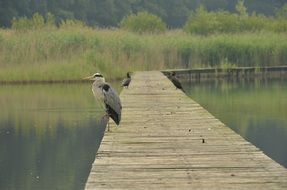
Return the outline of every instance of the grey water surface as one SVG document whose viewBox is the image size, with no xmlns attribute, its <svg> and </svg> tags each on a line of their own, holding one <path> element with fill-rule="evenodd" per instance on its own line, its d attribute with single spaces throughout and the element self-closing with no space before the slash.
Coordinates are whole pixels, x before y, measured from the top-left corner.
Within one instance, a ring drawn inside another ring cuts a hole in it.
<svg viewBox="0 0 287 190">
<path fill-rule="evenodd" d="M 91 84 L 39 84 L 35 85 L 0 85 L 0 190 L 79 190 L 83 189 L 98 148 L 102 139 L 107 121 L 103 119 L 104 111 L 94 98 L 91 91 Z M 287 80 L 245 80 L 229 82 L 214 80 L 208 82 L 202 82 L 184 83 L 184 87 L 188 95 L 195 100 L 232 129 L 261 149 L 268 155 L 287 168 Z"/>
<path fill-rule="evenodd" d="M 92 94 L 91 88 L 91 84 L 36 84 L 31 85 L 0 85 L 0 190 L 76 190 L 83 189 L 91 167 L 105 130 L 107 119 L 103 118 L 104 112 L 102 108 L 96 102 Z"/>
<path fill-rule="evenodd" d="M 243 137 L 263 151 L 263 152 L 276 161 L 287 168 L 287 79 L 251 79 L 247 80 L 238 80 L 234 81 L 220 80 L 214 80 L 199 82 L 188 82 L 184 83 L 184 88 L 189 96 L 200 104 L 217 118 Z"/>
</svg>

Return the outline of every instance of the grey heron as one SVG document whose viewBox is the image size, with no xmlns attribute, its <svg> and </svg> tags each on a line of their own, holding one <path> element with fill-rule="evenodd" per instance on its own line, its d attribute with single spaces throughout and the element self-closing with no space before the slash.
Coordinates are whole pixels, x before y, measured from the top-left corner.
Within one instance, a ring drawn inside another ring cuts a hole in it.
<svg viewBox="0 0 287 190">
<path fill-rule="evenodd" d="M 106 83 L 104 77 L 99 73 L 95 73 L 94 75 L 84 78 L 86 80 L 93 80 L 92 89 L 93 94 L 97 100 L 101 103 L 105 110 L 108 116 L 111 117 L 116 124 L 119 125 L 121 118 L 121 113 L 122 107 L 120 99 L 117 93 L 111 86 L 109 83 Z M 109 131 L 109 127 L 108 125 L 108 129 Z"/>
<path fill-rule="evenodd" d="M 129 72 L 127 72 L 127 77 L 123 79 L 122 84 L 121 86 L 124 87 L 128 88 L 129 85 L 131 81 L 131 77 Z"/>
<path fill-rule="evenodd" d="M 174 71 L 169 74 L 169 78 L 173 84 L 174 84 L 176 88 L 180 89 L 184 92 L 185 92 L 180 82 L 176 76 L 176 74 Z"/>
</svg>

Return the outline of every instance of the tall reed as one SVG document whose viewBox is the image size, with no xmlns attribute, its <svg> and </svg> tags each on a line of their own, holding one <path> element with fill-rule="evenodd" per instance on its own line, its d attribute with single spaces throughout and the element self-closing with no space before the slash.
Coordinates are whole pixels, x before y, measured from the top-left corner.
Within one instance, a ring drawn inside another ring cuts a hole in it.
<svg viewBox="0 0 287 190">
<path fill-rule="evenodd" d="M 94 29 L 86 27 L 75 27 L 64 28 L 47 28 L 35 30 L 20 31 L 10 30 L 0 30 L 0 80 L 55 80 L 80 79 L 84 76 L 96 72 L 102 72 L 107 78 L 118 78 L 123 76 L 127 71 L 142 70 L 153 70 L 179 68 L 214 67 L 219 67 L 223 65 L 244 66 L 255 66 L 282 65 L 287 63 L 287 37 L 285 33 L 262 32 L 250 33 L 220 34 L 205 36 L 191 35 L 179 30 L 174 30 L 159 34 L 137 34 L 118 29 Z"/>
</svg>

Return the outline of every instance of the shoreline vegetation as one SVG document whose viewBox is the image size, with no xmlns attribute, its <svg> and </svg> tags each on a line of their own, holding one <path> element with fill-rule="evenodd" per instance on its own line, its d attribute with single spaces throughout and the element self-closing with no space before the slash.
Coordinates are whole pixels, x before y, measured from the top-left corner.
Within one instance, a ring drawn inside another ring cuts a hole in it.
<svg viewBox="0 0 287 190">
<path fill-rule="evenodd" d="M 183 69 L 174 69 L 160 70 L 164 75 L 168 76 L 171 71 L 173 71 L 177 74 L 183 76 L 182 80 L 197 81 L 214 79 L 217 80 L 225 79 L 228 80 L 232 79 L 236 80 L 241 79 L 263 79 L 270 78 L 268 79 L 275 78 L 287 78 L 287 65 L 284 66 L 278 66 L 256 67 L 246 67 L 210 68 L 205 68 Z M 68 79 L 63 80 L 22 80 L 0 81 L 0 85 L 16 85 L 39 84 L 65 84 L 86 83 L 90 83 L 90 81 L 81 79 L 74 79 L 72 80 Z M 114 82 L 119 81 L 123 79 L 121 76 L 117 78 L 111 78 L 108 82 Z"/>
<path fill-rule="evenodd" d="M 160 70 L 186 68 L 222 68 L 252 66 L 256 67 L 286 65 L 287 61 L 287 35 L 283 33 L 262 32 L 252 33 L 226 34 L 217 34 L 205 36 L 191 35 L 179 30 L 173 30 L 158 34 L 138 34 L 119 29 L 94 29 L 86 27 L 82 28 L 74 27 L 67 29 L 53 29 L 31 30 L 23 32 L 19 32 L 14 30 L 0 30 L 0 81 L 32 81 L 36 80 L 47 81 L 78 80 L 95 72 L 100 72 L 104 74 L 107 79 L 114 79 L 123 77 L 127 71 L 144 70 Z"/>
<path fill-rule="evenodd" d="M 287 4 L 278 13 L 278 17 L 269 17 L 253 14 L 249 16 L 242 1 L 239 2 L 236 8 L 238 13 L 230 13 L 225 11 L 209 12 L 201 7 L 191 14 L 184 27 L 180 29 L 167 29 L 161 19 L 147 12 L 143 12 L 127 16 L 123 19 L 118 28 L 93 28 L 78 20 L 65 20 L 56 25 L 54 16 L 50 13 L 45 16 L 36 13 L 30 18 L 24 17 L 12 19 L 11 29 L 0 29 L 0 81 L 10 83 L 8 82 L 46 81 L 47 83 L 55 81 L 79 81 L 86 76 L 100 71 L 108 80 L 122 79 L 128 71 L 145 70 L 160 70 L 183 69 L 210 68 L 261 67 L 287 65 Z"/>
</svg>

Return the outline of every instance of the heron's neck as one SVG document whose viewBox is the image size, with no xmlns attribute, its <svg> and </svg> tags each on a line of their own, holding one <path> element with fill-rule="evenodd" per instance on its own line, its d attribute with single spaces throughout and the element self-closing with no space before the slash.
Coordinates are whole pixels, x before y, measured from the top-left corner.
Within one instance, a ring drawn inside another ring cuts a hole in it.
<svg viewBox="0 0 287 190">
<path fill-rule="evenodd" d="M 104 82 L 105 84 L 105 79 L 103 78 L 100 78 L 96 79 L 93 83 L 93 85 L 99 86 L 103 84 Z"/>
</svg>

